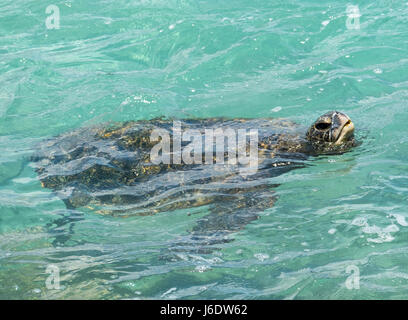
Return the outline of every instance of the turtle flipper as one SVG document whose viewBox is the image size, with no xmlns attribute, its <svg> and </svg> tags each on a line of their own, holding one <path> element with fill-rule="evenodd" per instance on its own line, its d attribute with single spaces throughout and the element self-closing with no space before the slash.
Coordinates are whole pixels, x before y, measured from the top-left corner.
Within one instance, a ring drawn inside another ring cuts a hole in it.
<svg viewBox="0 0 408 320">
<path fill-rule="evenodd" d="M 206 234 L 223 231 L 228 232 L 235 232 L 242 229 L 246 225 L 252 221 L 258 219 L 260 213 L 267 209 L 272 207 L 276 201 L 277 197 L 271 189 L 264 192 L 257 191 L 249 192 L 243 195 L 239 195 L 236 200 L 216 203 L 212 206 L 210 214 L 197 221 L 197 225 L 193 229 L 193 234 L 197 235 Z"/>
<path fill-rule="evenodd" d="M 169 249 L 172 253 L 205 254 L 209 254 L 218 249 L 220 245 L 233 241 L 230 235 L 242 229 L 249 223 L 259 218 L 260 213 L 267 209 L 272 207 L 278 198 L 272 189 L 264 187 L 262 191 L 258 188 L 254 191 L 237 194 L 235 199 L 226 201 L 218 201 L 210 207 L 210 213 L 197 221 L 197 223 L 193 228 L 189 234 L 171 245 Z"/>
<path fill-rule="evenodd" d="M 83 213 L 73 210 L 67 214 L 63 214 L 51 222 L 46 225 L 46 227 L 49 233 L 54 239 L 51 244 L 55 247 L 59 246 L 63 246 L 71 239 L 74 232 L 75 223 L 84 219 Z"/>
</svg>

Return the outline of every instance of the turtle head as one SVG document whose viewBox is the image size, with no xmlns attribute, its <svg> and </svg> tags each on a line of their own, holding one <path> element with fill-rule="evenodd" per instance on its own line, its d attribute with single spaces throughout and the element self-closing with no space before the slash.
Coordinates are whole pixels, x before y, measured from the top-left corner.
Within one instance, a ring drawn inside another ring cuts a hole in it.
<svg viewBox="0 0 408 320">
<path fill-rule="evenodd" d="M 354 132 L 354 125 L 350 118 L 343 113 L 336 111 L 331 111 L 319 117 L 312 125 L 307 132 L 306 137 L 311 143 L 315 152 L 319 154 L 341 153 L 346 151 L 355 145 Z"/>
</svg>

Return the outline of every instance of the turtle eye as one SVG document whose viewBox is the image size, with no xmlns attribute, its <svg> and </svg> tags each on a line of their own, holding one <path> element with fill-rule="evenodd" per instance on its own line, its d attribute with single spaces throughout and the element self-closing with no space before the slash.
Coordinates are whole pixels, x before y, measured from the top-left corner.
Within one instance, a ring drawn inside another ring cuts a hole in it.
<svg viewBox="0 0 408 320">
<path fill-rule="evenodd" d="M 330 123 L 322 122 L 318 123 L 315 126 L 316 129 L 319 130 L 324 131 L 329 129 L 331 125 Z"/>
</svg>

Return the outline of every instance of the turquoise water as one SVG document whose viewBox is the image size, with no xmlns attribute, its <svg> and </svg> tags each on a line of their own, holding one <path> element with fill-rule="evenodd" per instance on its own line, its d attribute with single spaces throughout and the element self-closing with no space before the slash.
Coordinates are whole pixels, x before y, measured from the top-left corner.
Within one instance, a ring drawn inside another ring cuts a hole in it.
<svg viewBox="0 0 408 320">
<path fill-rule="evenodd" d="M 267 1 L 245 0 L 224 1 L 162 0 L 118 1 L 4 1 L 0 11 L 0 298 L 49 299 L 182 299 L 333 299 L 408 298 L 408 212 L 407 208 L 408 174 L 408 115 L 406 111 L 408 94 L 408 4 L 402 1 L 339 1 L 323 4 L 319 1 Z M 86 212 L 75 222 L 75 216 L 51 190 L 42 188 L 29 158 L 39 141 L 73 129 L 111 120 L 149 119 L 155 117 L 284 117 L 307 126 L 321 114 L 332 109 L 342 110 L 353 119 L 362 145 L 350 153 L 310 160 L 310 166 L 273 178 L 279 198 L 274 207 L 263 212 L 260 218 L 232 236 L 233 240 L 211 254 L 186 255 L 174 262 L 161 259 L 161 250 L 186 233 L 208 209 L 181 210 L 142 217 L 117 218 Z M 48 29 L 46 7 L 55 4 L 60 12 L 60 29 Z M 46 288 L 47 269 L 52 264 L 60 271 L 60 289 Z M 74 222 L 52 229 L 46 227 L 62 216 L 70 216 Z M 349 4 L 358 5 L 360 16 L 350 29 Z M 62 246 L 53 244 L 57 233 L 72 236 Z M 349 287 L 349 278 L 359 272 L 358 286 Z"/>
</svg>

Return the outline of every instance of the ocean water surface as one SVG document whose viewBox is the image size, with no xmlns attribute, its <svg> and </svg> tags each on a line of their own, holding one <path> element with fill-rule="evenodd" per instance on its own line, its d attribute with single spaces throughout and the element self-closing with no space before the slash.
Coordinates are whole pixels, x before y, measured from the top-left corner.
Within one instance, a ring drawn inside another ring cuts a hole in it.
<svg viewBox="0 0 408 320">
<path fill-rule="evenodd" d="M 408 3 L 401 1 L 303 1 L 213 0 L 65 1 L 3 0 L 0 10 L 0 299 L 389 299 L 408 298 L 408 111 Z M 51 190 L 42 188 L 30 158 L 39 142 L 68 131 L 105 122 L 150 119 L 162 116 L 172 118 L 206 117 L 287 118 L 308 127 L 319 115 L 334 109 L 345 112 L 353 119 L 361 145 L 351 152 L 334 156 L 323 156 L 308 160 L 309 165 L 273 178 L 278 187 L 274 190 L 279 198 L 274 206 L 262 212 L 261 217 L 230 237 L 234 239 L 209 254 L 185 254 L 174 260 L 162 259 L 163 250 L 185 235 L 207 211 L 205 207 L 124 218 L 68 209 Z M 60 288 L 50 287 L 50 276 L 59 273 Z"/>
</svg>

